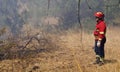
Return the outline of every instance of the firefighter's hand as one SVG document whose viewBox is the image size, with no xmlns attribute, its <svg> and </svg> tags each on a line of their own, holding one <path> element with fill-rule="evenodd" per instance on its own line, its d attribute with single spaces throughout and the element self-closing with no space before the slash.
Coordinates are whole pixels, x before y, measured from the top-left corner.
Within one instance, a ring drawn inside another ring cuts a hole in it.
<svg viewBox="0 0 120 72">
<path fill-rule="evenodd" d="M 97 47 L 100 47 L 101 43 L 101 41 L 97 41 Z"/>
</svg>

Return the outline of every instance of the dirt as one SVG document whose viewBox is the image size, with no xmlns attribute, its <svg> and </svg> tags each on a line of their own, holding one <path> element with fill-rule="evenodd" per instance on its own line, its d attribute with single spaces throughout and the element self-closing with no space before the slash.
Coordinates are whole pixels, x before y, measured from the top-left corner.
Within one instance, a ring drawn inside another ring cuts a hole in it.
<svg viewBox="0 0 120 72">
<path fill-rule="evenodd" d="M 51 48 L 50 52 L 48 48 L 48 50 L 41 51 L 33 56 L 27 57 L 23 59 L 8 59 L 0 61 L 0 72 L 119 72 L 120 70 L 120 64 L 119 60 L 120 56 L 118 54 L 120 53 L 114 48 L 114 50 L 111 46 L 111 41 L 110 41 L 108 41 L 106 45 L 107 45 L 105 50 L 106 54 L 105 64 L 102 66 L 94 65 L 93 63 L 95 60 L 95 56 L 93 48 L 92 50 L 92 46 L 94 43 L 94 39 L 92 35 L 90 34 L 83 33 L 84 38 L 82 36 L 83 40 L 81 44 L 80 33 L 69 33 L 64 35 L 59 35 L 59 41 L 56 42 L 58 46 L 56 47 L 58 48 Z M 120 37 L 116 37 L 110 40 L 112 40 L 112 41 L 117 40 L 119 41 L 118 38 Z M 116 46 L 116 43 L 112 43 L 113 46 L 117 48 L 119 48 L 117 44 Z M 109 35 L 111 32 L 112 31 L 109 31 Z M 117 33 L 114 32 L 116 36 Z M 110 38 L 109 36 L 106 37 Z"/>
</svg>

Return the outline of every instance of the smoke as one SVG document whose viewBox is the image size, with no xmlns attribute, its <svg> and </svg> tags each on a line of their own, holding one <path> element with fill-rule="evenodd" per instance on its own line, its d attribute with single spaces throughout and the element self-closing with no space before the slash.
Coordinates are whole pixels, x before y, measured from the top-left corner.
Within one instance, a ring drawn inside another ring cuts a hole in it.
<svg viewBox="0 0 120 72">
<path fill-rule="evenodd" d="M 19 34 L 22 30 L 20 29 L 24 29 L 25 24 L 32 26 L 34 27 L 32 28 L 43 29 L 47 31 L 52 31 L 56 28 L 58 30 L 66 30 L 74 28 L 77 28 L 79 24 L 78 23 L 77 15 L 78 1 L 76 0 L 50 0 L 49 9 L 48 8 L 48 0 L 0 0 L 0 26 L 6 26 L 10 28 L 12 33 L 17 34 Z M 106 0 L 105 1 L 101 0 L 81 0 L 80 12 L 80 16 L 81 20 L 80 20 L 85 28 L 89 29 L 91 25 L 91 28 L 94 24 L 94 15 L 93 17 L 94 12 L 99 11 L 103 11 L 108 19 L 115 19 L 112 21 L 118 21 L 118 17 L 112 12 L 110 12 L 114 9 L 116 10 L 113 12 L 117 12 L 117 9 L 113 8 L 108 10 L 106 10 Z M 114 4 L 118 3 L 117 0 L 114 2 Z M 110 5 L 113 4 L 111 1 L 109 3 Z M 108 15 L 112 14 L 111 15 L 111 16 Z M 109 8 L 111 8 L 110 6 Z"/>
</svg>

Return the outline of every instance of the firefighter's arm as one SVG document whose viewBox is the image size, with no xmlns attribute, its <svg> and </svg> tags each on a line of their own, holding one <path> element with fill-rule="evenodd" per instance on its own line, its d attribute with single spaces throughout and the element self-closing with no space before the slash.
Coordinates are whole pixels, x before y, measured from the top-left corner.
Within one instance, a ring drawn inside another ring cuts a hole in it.
<svg viewBox="0 0 120 72">
<path fill-rule="evenodd" d="M 104 24 L 100 26 L 99 31 L 99 36 L 98 40 L 100 41 L 104 38 L 105 34 L 105 32 L 106 26 Z"/>
<path fill-rule="evenodd" d="M 105 30 L 106 26 L 105 25 L 101 25 L 99 29 L 99 36 L 97 44 L 97 45 L 99 48 L 101 44 L 101 40 L 104 38 L 105 34 Z"/>
</svg>

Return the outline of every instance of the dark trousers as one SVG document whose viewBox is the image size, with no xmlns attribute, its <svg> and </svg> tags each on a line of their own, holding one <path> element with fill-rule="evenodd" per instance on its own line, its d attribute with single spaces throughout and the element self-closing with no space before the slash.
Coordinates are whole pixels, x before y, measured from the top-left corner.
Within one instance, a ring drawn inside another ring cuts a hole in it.
<svg viewBox="0 0 120 72">
<path fill-rule="evenodd" d="M 102 58 L 106 57 L 105 56 L 104 49 L 104 45 L 106 42 L 106 38 L 103 38 L 101 42 L 100 47 L 97 46 L 97 42 L 99 41 L 95 40 L 95 48 L 94 49 L 96 50 L 94 50 L 96 54 L 97 55 L 101 57 Z"/>
</svg>

